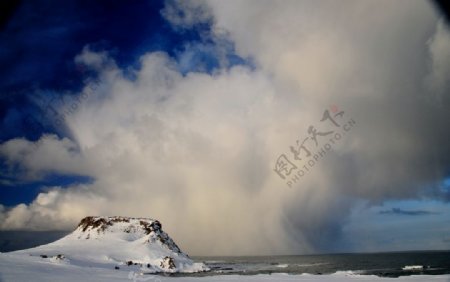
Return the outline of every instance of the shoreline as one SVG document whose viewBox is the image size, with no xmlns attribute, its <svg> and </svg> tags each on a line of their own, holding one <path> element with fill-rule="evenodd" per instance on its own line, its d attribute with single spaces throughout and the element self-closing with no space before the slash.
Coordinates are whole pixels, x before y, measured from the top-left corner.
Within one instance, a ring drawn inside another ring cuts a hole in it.
<svg viewBox="0 0 450 282">
<path fill-rule="evenodd" d="M 197 257 L 195 261 L 202 261 L 213 270 L 203 272 L 191 273 L 146 273 L 143 269 L 133 266 L 120 268 L 120 270 L 116 270 L 112 267 L 88 262 L 81 264 L 71 260 L 63 261 L 44 259 L 39 257 L 15 253 L 0 253 L 0 281 L 5 282 L 38 281 L 59 281 L 63 280 L 67 282 L 79 281 L 92 282 L 145 281 L 201 282 L 210 281 L 225 282 L 232 281 L 239 282 L 268 281 L 281 282 L 285 281 L 314 282 L 330 281 L 334 282 L 353 281 L 400 281 L 415 281 L 420 282 L 431 281 L 450 281 L 450 268 L 428 268 L 420 269 L 418 264 L 409 264 L 399 268 L 393 266 L 389 269 L 375 268 L 363 270 L 330 270 L 341 267 L 330 263 L 320 262 L 327 258 L 331 261 L 335 258 L 340 260 L 344 256 L 320 256 L 320 260 L 316 257 L 309 263 L 298 264 L 301 257 L 296 256 L 288 258 L 293 262 L 287 264 L 281 257 L 266 257 L 259 262 L 249 259 L 242 259 L 225 261 L 219 257 L 209 257 L 209 260 L 201 260 Z M 443 253 L 444 262 L 448 261 L 447 253 Z M 392 258 L 392 256 L 378 255 L 383 259 Z M 298 273 L 302 268 L 306 270 L 302 273 Z M 353 255 L 348 257 L 354 259 Z M 221 268 L 217 268 L 219 263 Z"/>
<path fill-rule="evenodd" d="M 433 270 L 417 271 L 404 271 L 392 272 L 378 273 L 374 270 L 375 271 L 357 270 L 339 270 L 335 272 L 323 273 L 310 273 L 306 272 L 300 273 L 292 273 L 280 271 L 254 271 L 248 272 L 244 271 L 232 272 L 220 272 L 210 271 L 191 273 L 143 273 L 143 275 L 153 275 L 170 278 L 192 277 L 196 277 L 200 278 L 203 277 L 226 276 L 246 276 L 269 275 L 287 275 L 296 276 L 300 275 L 322 276 L 326 276 L 344 274 L 351 276 L 360 276 L 364 277 L 375 276 L 381 278 L 395 278 L 417 276 L 434 276 L 450 275 L 450 271 L 443 269 L 431 269 Z"/>
</svg>

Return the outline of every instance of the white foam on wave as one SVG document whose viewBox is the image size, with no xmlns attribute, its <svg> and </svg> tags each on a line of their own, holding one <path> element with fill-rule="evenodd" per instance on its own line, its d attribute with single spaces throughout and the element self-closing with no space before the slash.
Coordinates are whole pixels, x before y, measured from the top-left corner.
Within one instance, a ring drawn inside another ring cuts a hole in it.
<svg viewBox="0 0 450 282">
<path fill-rule="evenodd" d="M 402 270 L 423 270 L 424 268 L 424 266 L 422 265 L 407 265 L 403 267 Z"/>
<path fill-rule="evenodd" d="M 333 274 L 330 275 L 345 276 L 361 276 L 362 272 L 363 271 L 356 271 L 349 270 L 345 271 L 337 271 Z"/>
</svg>

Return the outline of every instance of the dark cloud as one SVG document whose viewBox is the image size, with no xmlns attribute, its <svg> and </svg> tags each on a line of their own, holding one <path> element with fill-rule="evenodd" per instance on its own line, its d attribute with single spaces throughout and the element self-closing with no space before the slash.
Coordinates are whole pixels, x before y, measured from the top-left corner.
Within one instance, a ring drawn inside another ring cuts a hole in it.
<svg viewBox="0 0 450 282">
<path fill-rule="evenodd" d="M 379 214 L 392 215 L 401 215 L 414 216 L 431 215 L 435 215 L 440 213 L 438 212 L 429 211 L 423 210 L 406 210 L 398 208 L 391 208 L 393 209 L 389 210 L 380 211 Z"/>
<path fill-rule="evenodd" d="M 444 0 L 432 0 L 432 1 L 435 5 L 445 17 L 448 23 L 450 24 L 450 5 L 448 1 Z"/>
</svg>

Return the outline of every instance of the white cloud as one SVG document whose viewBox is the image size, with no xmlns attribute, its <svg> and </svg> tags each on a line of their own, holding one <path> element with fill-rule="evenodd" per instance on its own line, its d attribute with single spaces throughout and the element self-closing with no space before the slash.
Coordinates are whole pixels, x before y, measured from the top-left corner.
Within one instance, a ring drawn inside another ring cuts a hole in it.
<svg viewBox="0 0 450 282">
<path fill-rule="evenodd" d="M 30 205 L 20 204 L 10 209 L 4 209 L 1 215 L 5 218 L 1 221 L 0 228 L 3 230 L 14 230 L 21 229 L 42 231 L 43 230 L 65 230 L 74 228 L 74 223 L 87 214 L 96 214 L 101 212 L 95 207 L 104 203 L 101 196 L 97 195 L 93 196 L 93 194 L 88 187 L 82 186 L 72 187 L 67 191 L 59 187 L 49 188 L 47 192 L 40 193 L 34 201 Z"/>
<path fill-rule="evenodd" d="M 204 5 L 204 2 L 195 0 L 192 1 L 170 0 L 166 1 L 164 9 L 161 10 L 161 15 L 167 20 L 172 23 L 174 28 L 179 29 L 189 29 L 193 27 L 197 24 L 206 23 L 212 19 L 212 16 L 208 8 L 208 6 Z"/>
<path fill-rule="evenodd" d="M 75 57 L 74 61 L 78 64 L 83 64 L 95 70 L 101 70 L 106 64 L 110 63 L 107 52 L 102 51 L 104 52 L 93 52 L 89 46 L 85 46 L 80 54 Z"/>
<path fill-rule="evenodd" d="M 14 167 L 15 164 L 20 164 L 24 169 L 24 174 L 20 177 L 25 180 L 33 180 L 41 178 L 45 174 L 50 172 L 63 173 L 69 173 L 90 175 L 90 168 L 84 161 L 78 151 L 77 145 L 66 137 L 61 139 L 54 135 L 43 135 L 38 142 L 33 142 L 23 139 L 12 139 L 0 144 L 0 154 L 7 156 L 7 163 Z"/>
<path fill-rule="evenodd" d="M 437 57 L 432 46 L 430 55 L 426 42 L 433 36 L 438 18 L 428 3 L 416 1 L 394 2 L 348 1 L 337 3 L 333 1 L 267 1 L 264 6 L 248 1 L 211 1 L 207 2 L 170 2 L 163 14 L 175 25 L 185 28 L 195 26 L 198 9 L 213 17 L 215 30 L 229 33 L 239 53 L 255 60 L 255 70 L 241 66 L 220 70 L 213 74 L 196 73 L 180 74 L 178 64 L 162 52 L 145 54 L 141 59 L 142 68 L 136 71 L 136 81 L 128 80 L 111 60 L 100 55 L 107 65 L 98 64 L 97 55 L 83 51 L 83 60 L 99 66 L 100 82 L 88 82 L 82 94 L 90 93 L 65 120 L 73 140 L 44 135 L 37 145 L 22 139 L 11 140 L 1 145 L 0 152 L 12 165 L 19 164 L 24 167 L 29 178 L 38 177 L 49 171 L 92 175 L 96 181 L 86 186 L 52 189 L 39 195 L 33 203 L 3 211 L 2 229 L 69 227 L 85 215 L 113 215 L 148 216 L 160 219 L 168 232 L 189 252 L 196 254 L 231 254 L 294 253 L 332 248 L 357 198 L 379 203 L 386 199 L 414 198 L 422 194 L 424 185 L 431 186 L 442 177 L 448 162 L 439 154 L 449 148 L 444 135 L 446 110 L 423 103 L 422 86 L 430 56 Z M 273 171 L 275 160 L 300 138 L 307 136 L 307 126 L 319 123 L 324 108 L 336 103 L 358 122 L 357 128 L 297 185 L 290 189 Z M 177 19 L 180 8 L 186 16 Z M 202 12 L 199 20 L 203 22 L 207 14 Z M 439 45 L 434 38 L 429 46 Z"/>
</svg>

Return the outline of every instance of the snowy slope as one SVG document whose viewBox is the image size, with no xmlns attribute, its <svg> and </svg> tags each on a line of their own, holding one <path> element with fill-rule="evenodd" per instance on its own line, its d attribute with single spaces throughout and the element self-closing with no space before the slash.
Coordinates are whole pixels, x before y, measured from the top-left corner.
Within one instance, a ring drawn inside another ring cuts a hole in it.
<svg viewBox="0 0 450 282">
<path fill-rule="evenodd" d="M 135 271 L 125 271 L 91 267 L 84 267 L 67 264 L 59 265 L 36 257 L 11 255 L 13 254 L 0 254 L 0 282 L 46 282 L 53 281 L 76 282 L 124 282 L 128 281 L 169 282 L 265 282 L 324 282 L 328 281 L 333 282 L 431 282 L 446 282 L 450 281 L 450 275 L 428 276 L 430 275 L 405 276 L 398 278 L 385 278 L 369 275 L 357 275 L 343 272 L 329 275 L 310 275 L 306 274 L 300 275 L 274 274 L 270 275 L 266 274 L 262 275 L 228 275 L 201 277 L 172 277 L 153 275 L 144 275 Z"/>
<path fill-rule="evenodd" d="M 208 270 L 203 263 L 195 263 L 185 254 L 179 248 L 171 238 L 162 230 L 160 221 L 146 218 L 114 217 L 86 217 L 80 223 L 75 231 L 63 238 L 55 242 L 30 249 L 8 253 L 9 256 L 26 256 L 34 258 L 39 262 L 47 262 L 59 265 L 71 265 L 83 267 L 93 267 L 117 270 L 135 271 L 147 273 L 164 272 L 195 272 Z"/>
</svg>

